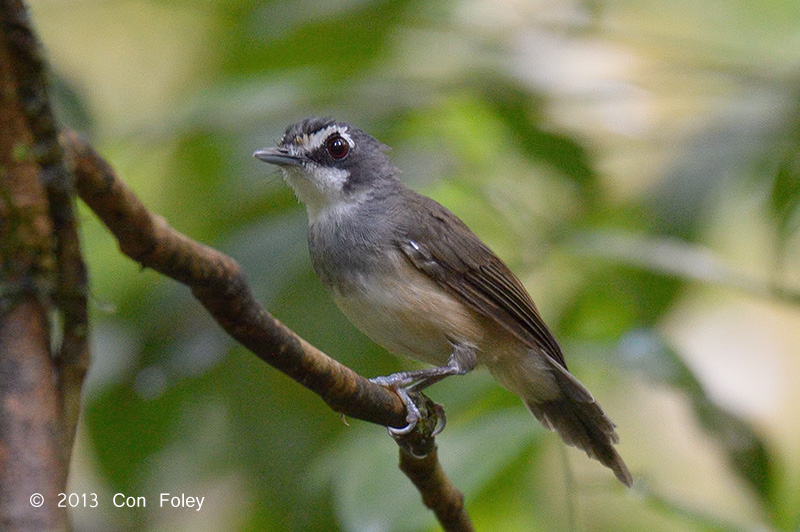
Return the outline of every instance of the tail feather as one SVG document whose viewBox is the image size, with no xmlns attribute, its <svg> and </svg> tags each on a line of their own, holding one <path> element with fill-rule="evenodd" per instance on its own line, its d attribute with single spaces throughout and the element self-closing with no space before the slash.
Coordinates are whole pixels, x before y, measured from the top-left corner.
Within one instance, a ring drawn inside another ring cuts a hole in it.
<svg viewBox="0 0 800 532">
<path fill-rule="evenodd" d="M 546 400 L 523 397 L 525 404 L 533 414 L 545 427 L 558 433 L 566 444 L 576 447 L 585 451 L 589 457 L 595 459 L 613 471 L 618 480 L 630 488 L 633 482 L 631 474 L 624 462 L 613 446 L 619 441 L 615 425 L 596 402 L 588 390 L 571 374 L 565 369 L 553 363 L 552 373 L 555 378 L 562 395 L 554 399 Z"/>
<path fill-rule="evenodd" d="M 617 478 L 628 487 L 632 486 L 632 476 L 624 462 L 612 445 L 619 442 L 613 423 L 596 403 L 579 403 L 567 398 L 562 398 L 557 400 L 541 402 L 525 402 L 529 409 L 546 428 L 557 431 L 565 443 L 584 450 L 589 457 L 595 459 L 612 470 Z"/>
</svg>

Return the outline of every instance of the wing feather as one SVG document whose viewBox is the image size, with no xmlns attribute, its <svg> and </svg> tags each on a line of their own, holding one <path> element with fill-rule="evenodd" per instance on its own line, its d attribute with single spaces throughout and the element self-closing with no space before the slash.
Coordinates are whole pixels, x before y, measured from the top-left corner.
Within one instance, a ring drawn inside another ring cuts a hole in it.
<svg viewBox="0 0 800 532">
<path fill-rule="evenodd" d="M 564 368 L 566 364 L 560 346 L 545 324 L 524 286 L 504 263 L 472 233 L 462 221 L 441 205 L 430 199 L 409 191 L 407 199 L 413 205 L 398 217 L 406 223 L 399 224 L 396 243 L 414 266 L 457 296 L 474 311 L 495 321 L 526 344 L 543 352 Z"/>
</svg>

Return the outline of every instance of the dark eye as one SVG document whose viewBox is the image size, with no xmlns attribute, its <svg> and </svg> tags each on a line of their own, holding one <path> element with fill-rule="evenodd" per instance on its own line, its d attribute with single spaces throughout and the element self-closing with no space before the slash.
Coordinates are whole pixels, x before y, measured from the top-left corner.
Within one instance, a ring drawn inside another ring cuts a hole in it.
<svg viewBox="0 0 800 532">
<path fill-rule="evenodd" d="M 333 158 L 338 160 L 346 157 L 349 152 L 350 147 L 347 141 L 339 135 L 335 135 L 328 139 L 325 144 L 328 154 Z"/>
</svg>

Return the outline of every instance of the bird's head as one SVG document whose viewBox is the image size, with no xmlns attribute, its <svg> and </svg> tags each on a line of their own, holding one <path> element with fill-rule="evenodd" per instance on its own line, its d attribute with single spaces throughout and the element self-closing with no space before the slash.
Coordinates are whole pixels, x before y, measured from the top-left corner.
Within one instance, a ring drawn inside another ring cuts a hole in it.
<svg viewBox="0 0 800 532">
<path fill-rule="evenodd" d="M 345 123 L 326 118 L 311 117 L 289 126 L 276 146 L 263 148 L 252 154 L 258 159 L 281 167 L 284 179 L 292 188 L 300 201 L 304 203 L 312 216 L 329 207 L 340 206 L 360 200 L 366 194 L 388 180 L 393 180 L 397 170 L 391 163 L 385 153 L 386 147 L 363 131 Z"/>
</svg>

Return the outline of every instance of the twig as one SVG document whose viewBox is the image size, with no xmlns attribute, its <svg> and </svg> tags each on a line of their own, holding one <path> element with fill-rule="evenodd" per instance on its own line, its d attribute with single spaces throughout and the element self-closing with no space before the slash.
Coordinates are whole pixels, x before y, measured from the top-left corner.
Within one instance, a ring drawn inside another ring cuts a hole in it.
<svg viewBox="0 0 800 532">
<path fill-rule="evenodd" d="M 441 406 L 421 394 L 415 394 L 413 399 L 424 415 L 416 429 L 407 435 L 395 437 L 400 448 L 399 468 L 408 477 L 421 493 L 423 502 L 435 515 L 446 532 L 472 532 L 474 529 L 463 502 L 463 495 L 451 482 L 444 472 L 438 460 L 438 450 L 434 438 L 439 422 L 444 423 L 444 412 Z"/>
<path fill-rule="evenodd" d="M 463 495 L 451 482 L 444 472 L 438 460 L 438 450 L 435 444 L 425 457 L 417 458 L 401 447 L 399 467 L 419 490 L 426 507 L 433 511 L 445 531 L 450 532 L 462 531 L 469 532 L 474 530 L 468 514 L 463 503 Z"/>
<path fill-rule="evenodd" d="M 371 382 L 312 346 L 268 313 L 255 299 L 238 264 L 234 260 L 218 251 L 194 241 L 171 228 L 163 218 L 151 214 L 134 194 L 116 175 L 108 163 L 74 132 L 64 132 L 61 142 L 74 167 L 78 193 L 117 238 L 121 251 L 142 265 L 153 269 L 189 286 L 195 296 L 228 333 L 260 358 L 320 396 L 331 408 L 348 416 L 386 426 L 403 427 L 406 423 L 405 407 L 396 394 Z M 416 459 L 401 448 L 401 467 L 420 490 L 426 505 L 434 511 L 446 531 L 472 531 L 463 503 L 463 497 L 447 478 L 439 464 L 432 436 L 427 436 L 430 440 L 426 458 Z M 435 426 L 438 418 L 433 414 L 427 419 Z"/>
</svg>

